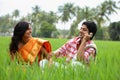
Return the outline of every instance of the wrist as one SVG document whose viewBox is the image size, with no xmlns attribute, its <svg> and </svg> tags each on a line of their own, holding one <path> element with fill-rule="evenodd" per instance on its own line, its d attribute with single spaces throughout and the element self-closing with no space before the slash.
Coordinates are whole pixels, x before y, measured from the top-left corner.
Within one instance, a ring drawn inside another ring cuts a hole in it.
<svg viewBox="0 0 120 80">
<path fill-rule="evenodd" d="M 84 39 L 83 38 L 82 43 L 86 43 L 88 41 Z"/>
</svg>

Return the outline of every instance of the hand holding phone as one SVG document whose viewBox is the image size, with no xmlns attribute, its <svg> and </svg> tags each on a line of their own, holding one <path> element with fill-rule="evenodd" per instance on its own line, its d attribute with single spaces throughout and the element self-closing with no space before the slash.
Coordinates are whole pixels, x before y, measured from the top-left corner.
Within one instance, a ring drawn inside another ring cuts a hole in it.
<svg viewBox="0 0 120 80">
<path fill-rule="evenodd" d="M 87 41 L 90 40 L 90 39 L 93 35 L 93 33 L 84 33 L 84 35 L 83 40 Z"/>
</svg>

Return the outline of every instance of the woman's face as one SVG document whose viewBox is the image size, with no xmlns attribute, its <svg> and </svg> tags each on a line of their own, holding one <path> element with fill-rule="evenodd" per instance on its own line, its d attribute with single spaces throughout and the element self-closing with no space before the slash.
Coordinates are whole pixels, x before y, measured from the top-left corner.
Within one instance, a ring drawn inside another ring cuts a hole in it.
<svg viewBox="0 0 120 80">
<path fill-rule="evenodd" d="M 31 33 L 32 35 L 32 28 L 30 24 L 29 26 L 25 33 L 24 34 L 23 38 L 25 39 L 30 38 L 32 37 Z"/>
<path fill-rule="evenodd" d="M 86 25 L 83 24 L 81 28 L 80 29 L 79 35 L 82 39 L 83 38 L 85 34 L 89 34 L 89 31 Z"/>
</svg>

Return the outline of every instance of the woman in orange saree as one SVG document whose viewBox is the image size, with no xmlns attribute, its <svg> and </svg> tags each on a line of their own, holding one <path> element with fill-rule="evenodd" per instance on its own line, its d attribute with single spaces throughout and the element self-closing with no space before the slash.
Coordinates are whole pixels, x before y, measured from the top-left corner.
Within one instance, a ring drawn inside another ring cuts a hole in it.
<svg viewBox="0 0 120 80">
<path fill-rule="evenodd" d="M 30 23 L 29 23 L 25 21 L 20 21 L 22 22 L 17 23 L 15 27 L 14 28 L 13 37 L 12 35 L 11 42 L 9 48 L 10 54 L 13 61 L 16 57 L 18 60 L 19 61 L 24 61 L 24 62 L 32 64 L 32 63 L 36 61 L 36 59 L 38 59 L 38 63 L 43 59 L 45 58 L 50 61 L 51 59 L 49 57 L 49 53 L 50 55 L 52 48 L 51 50 L 51 45 L 49 41 L 48 40 L 44 40 L 39 38 L 36 38 L 32 37 L 32 29 Z"/>
</svg>

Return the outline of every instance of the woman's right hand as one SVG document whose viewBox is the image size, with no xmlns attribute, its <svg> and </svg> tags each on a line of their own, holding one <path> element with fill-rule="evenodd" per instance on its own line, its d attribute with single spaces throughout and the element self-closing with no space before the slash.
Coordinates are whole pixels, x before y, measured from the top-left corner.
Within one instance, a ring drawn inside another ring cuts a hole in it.
<svg viewBox="0 0 120 80">
<path fill-rule="evenodd" d="M 47 55 L 47 59 L 50 60 L 53 56 L 53 52 L 51 52 Z"/>
</svg>

